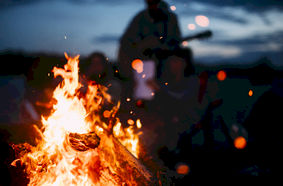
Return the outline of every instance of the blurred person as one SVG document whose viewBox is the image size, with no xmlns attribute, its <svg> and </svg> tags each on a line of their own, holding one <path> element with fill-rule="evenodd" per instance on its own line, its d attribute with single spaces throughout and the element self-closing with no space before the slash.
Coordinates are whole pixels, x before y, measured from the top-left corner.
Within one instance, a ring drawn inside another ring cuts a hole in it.
<svg viewBox="0 0 283 186">
<path fill-rule="evenodd" d="M 172 150 L 176 147 L 177 139 L 178 141 L 179 134 L 189 129 L 192 123 L 196 123 L 200 120 L 201 116 L 201 105 L 198 101 L 198 97 L 200 86 L 200 79 L 194 73 L 194 67 L 192 63 L 192 51 L 189 49 L 175 49 L 169 56 L 164 65 L 161 77 L 158 82 L 152 81 L 147 82 L 154 88 L 156 92 L 154 101 L 152 102 L 152 106 L 158 115 L 162 117 L 167 129 L 166 128 L 164 139 L 165 144 Z"/>
<path fill-rule="evenodd" d="M 278 78 L 274 78 L 271 89 L 267 91 L 261 96 L 257 100 L 245 121 L 242 125 L 248 130 L 249 138 L 247 146 L 250 155 L 249 159 L 259 168 L 259 175 L 266 176 L 277 176 L 281 175 L 281 166 L 283 162 L 282 157 L 282 152 L 281 148 L 283 144 L 281 138 L 283 129 L 282 124 L 283 119 L 282 116 L 283 94 L 283 79 Z"/>
<path fill-rule="evenodd" d="M 136 15 L 131 22 L 123 35 L 120 40 L 120 45 L 118 57 L 119 67 L 122 75 L 126 81 L 128 86 L 126 87 L 127 91 L 127 96 L 131 96 L 132 94 L 131 90 L 134 85 L 133 71 L 131 67 L 131 64 L 134 59 L 139 59 L 145 62 L 149 61 L 154 63 L 154 71 L 156 71 L 156 75 L 159 76 L 161 71 L 162 61 L 165 57 L 163 51 L 169 50 L 173 50 L 177 46 L 179 46 L 181 36 L 179 27 L 176 15 L 169 10 L 167 3 L 161 0 L 145 0 L 147 8 Z"/>
<path fill-rule="evenodd" d="M 111 96 L 111 100 L 115 105 L 120 100 L 121 88 L 121 87 L 120 83 L 118 79 L 114 77 L 114 74 L 113 69 L 111 65 L 108 61 L 104 54 L 100 52 L 93 52 L 83 64 L 81 64 L 82 66 L 83 75 L 82 78 L 85 84 L 88 81 L 95 81 L 95 83 L 102 85 L 107 88 L 107 93 Z"/>
</svg>

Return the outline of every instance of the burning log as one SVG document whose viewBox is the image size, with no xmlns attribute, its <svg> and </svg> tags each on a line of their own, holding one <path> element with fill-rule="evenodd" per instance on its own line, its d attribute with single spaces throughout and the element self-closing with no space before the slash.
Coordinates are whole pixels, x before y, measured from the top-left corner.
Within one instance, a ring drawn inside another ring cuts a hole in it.
<svg viewBox="0 0 283 186">
<path fill-rule="evenodd" d="M 70 133 L 68 136 L 71 147 L 76 150 L 81 151 L 85 151 L 89 149 L 93 149 L 97 148 L 100 143 L 100 139 L 93 131 L 92 133 L 82 134 L 74 133 Z"/>
<path fill-rule="evenodd" d="M 151 172 L 136 158 L 114 137 L 112 135 L 106 136 L 106 135 L 101 137 L 101 143 L 98 149 L 101 155 L 101 158 L 107 160 L 105 161 L 109 163 L 109 167 L 115 167 L 114 173 L 115 171 L 127 184 L 131 185 L 131 183 L 136 182 L 138 186 L 139 185 L 156 185 L 156 180 Z M 115 153 L 114 154 L 110 151 L 114 149 Z"/>
<path fill-rule="evenodd" d="M 140 185 L 155 185 L 156 179 L 153 175 L 132 153 L 128 151 L 126 147 L 119 142 L 114 136 L 110 134 L 105 131 L 106 133 L 99 136 L 93 132 L 85 134 L 71 133 L 68 136 L 68 140 L 72 148 L 78 151 L 85 151 L 97 148 L 100 153 L 100 159 L 106 160 L 109 164 L 108 166 L 115 170 L 112 171 L 119 175 L 120 181 L 131 185 L 133 181 Z M 115 153 L 113 155 L 113 149 Z"/>
</svg>

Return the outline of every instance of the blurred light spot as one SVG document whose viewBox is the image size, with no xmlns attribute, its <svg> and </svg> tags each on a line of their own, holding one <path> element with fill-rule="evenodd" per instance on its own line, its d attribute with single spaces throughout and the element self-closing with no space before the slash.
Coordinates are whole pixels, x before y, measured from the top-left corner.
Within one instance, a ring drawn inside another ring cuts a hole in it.
<svg viewBox="0 0 283 186">
<path fill-rule="evenodd" d="M 196 24 L 202 27 L 205 27 L 209 26 L 209 20 L 206 16 L 202 15 L 199 15 L 195 17 L 195 20 Z"/>
<path fill-rule="evenodd" d="M 153 96 L 156 94 L 153 92 L 150 94 Z"/>
<path fill-rule="evenodd" d="M 118 73 L 120 71 L 116 70 L 115 69 L 115 73 Z"/>
<path fill-rule="evenodd" d="M 50 76 L 50 73 L 46 74 L 49 76 Z"/>
<path fill-rule="evenodd" d="M 171 7 L 170 5 L 170 9 L 173 11 L 177 10 L 176 9 L 176 6 L 172 5 Z"/>
<path fill-rule="evenodd" d="M 67 36 L 65 34 L 64 37 L 65 41 L 67 38 Z"/>
<path fill-rule="evenodd" d="M 195 24 L 188 24 L 187 28 L 190 30 L 195 30 L 196 28 Z"/>
<path fill-rule="evenodd" d="M 132 100 L 129 98 L 126 99 L 127 103 L 128 102 Z"/>
<path fill-rule="evenodd" d="M 106 61 L 110 60 L 108 59 L 110 58 L 106 57 Z"/>
<path fill-rule="evenodd" d="M 142 60 L 138 59 L 134 59 L 136 60 L 133 60 L 132 64 L 132 68 L 138 72 L 136 73 L 142 73 L 143 71 L 143 64 Z"/>
<path fill-rule="evenodd" d="M 217 79 L 220 81 L 224 81 L 225 80 L 227 76 L 225 71 L 221 70 L 217 73 Z"/>
<path fill-rule="evenodd" d="M 248 94 L 250 97 L 253 96 L 253 91 L 251 90 L 249 90 Z"/>
<path fill-rule="evenodd" d="M 184 164 L 181 164 L 177 166 L 176 171 L 178 174 L 187 175 L 188 174 L 190 170 L 188 165 Z"/>
<path fill-rule="evenodd" d="M 161 39 L 163 39 L 162 35 L 160 38 Z"/>
<path fill-rule="evenodd" d="M 142 100 L 138 100 L 136 103 L 137 107 L 142 107 L 143 105 L 143 101 Z"/>
<path fill-rule="evenodd" d="M 104 118 L 109 118 L 111 116 L 111 112 L 107 110 L 106 109 L 103 113 Z"/>
<path fill-rule="evenodd" d="M 136 124 L 138 129 L 139 127 L 139 130 L 142 126 L 140 119 L 137 119 Z"/>
<path fill-rule="evenodd" d="M 165 82 L 166 87 L 168 84 L 168 82 Z"/>
<path fill-rule="evenodd" d="M 130 114 L 133 114 L 133 111 L 130 111 Z"/>
<path fill-rule="evenodd" d="M 145 78 L 146 76 L 146 74 L 144 74 L 143 73 L 142 78 Z"/>
<path fill-rule="evenodd" d="M 183 41 L 182 44 L 184 46 L 188 46 L 188 42 L 187 41 Z"/>
<path fill-rule="evenodd" d="M 246 147 L 247 143 L 245 138 L 241 136 L 240 136 L 236 138 L 235 137 L 234 144 L 235 148 L 240 149 L 244 149 Z"/>
<path fill-rule="evenodd" d="M 129 125 L 134 125 L 135 122 L 131 119 L 128 119 L 127 122 Z"/>
</svg>

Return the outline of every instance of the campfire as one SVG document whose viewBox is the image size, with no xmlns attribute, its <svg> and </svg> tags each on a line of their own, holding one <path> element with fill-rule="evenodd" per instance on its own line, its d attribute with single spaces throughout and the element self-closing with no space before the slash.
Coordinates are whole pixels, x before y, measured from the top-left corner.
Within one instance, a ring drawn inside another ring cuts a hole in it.
<svg viewBox="0 0 283 186">
<path fill-rule="evenodd" d="M 16 153 L 18 157 L 11 165 L 17 166 L 20 165 L 24 167 L 24 171 L 29 181 L 29 185 L 150 185 L 154 183 L 154 177 L 150 171 L 138 160 L 139 156 L 139 129 L 142 126 L 140 120 L 132 121 L 128 127 L 124 128 L 116 114 L 119 108 L 119 104 L 115 106 L 110 110 L 103 111 L 108 118 L 108 123 L 104 122 L 101 118 L 100 110 L 104 102 L 111 102 L 111 98 L 106 92 L 106 87 L 99 85 L 94 82 L 90 82 L 86 85 L 81 84 L 79 80 L 79 56 L 74 57 L 70 57 L 65 54 L 68 61 L 63 68 L 54 67 L 53 72 L 55 77 L 61 77 L 62 81 L 56 88 L 53 93 L 54 104 L 50 115 L 46 117 L 42 117 L 42 127 L 36 127 L 36 145 L 22 144 L 14 145 L 14 149 L 26 149 Z"/>
</svg>

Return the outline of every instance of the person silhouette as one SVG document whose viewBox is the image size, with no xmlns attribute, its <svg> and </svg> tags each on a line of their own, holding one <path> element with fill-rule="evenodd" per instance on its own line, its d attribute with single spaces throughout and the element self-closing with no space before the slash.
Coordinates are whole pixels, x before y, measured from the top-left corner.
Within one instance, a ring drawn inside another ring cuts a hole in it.
<svg viewBox="0 0 283 186">
<path fill-rule="evenodd" d="M 174 13 L 169 10 L 167 3 L 161 0 L 145 0 L 147 7 L 145 10 L 143 10 L 136 15 L 130 23 L 127 28 L 120 40 L 120 45 L 118 55 L 118 60 L 120 71 L 120 73 L 126 82 L 128 86 L 126 88 L 128 92 L 133 89 L 134 85 L 134 78 L 133 71 L 131 67 L 131 64 L 134 59 L 140 59 L 145 63 L 146 61 L 150 61 L 154 63 L 154 70 L 159 77 L 161 71 L 162 65 L 162 61 L 165 57 L 163 51 L 173 50 L 177 45 L 178 47 L 181 39 L 181 35 L 178 23 L 177 17 Z M 131 96 L 131 93 L 128 95 Z"/>
</svg>

